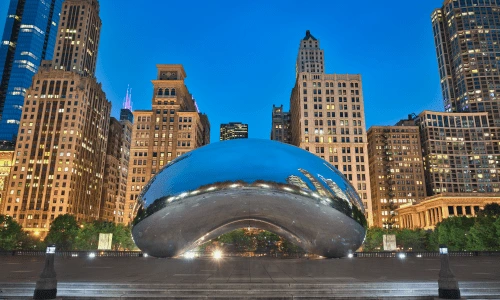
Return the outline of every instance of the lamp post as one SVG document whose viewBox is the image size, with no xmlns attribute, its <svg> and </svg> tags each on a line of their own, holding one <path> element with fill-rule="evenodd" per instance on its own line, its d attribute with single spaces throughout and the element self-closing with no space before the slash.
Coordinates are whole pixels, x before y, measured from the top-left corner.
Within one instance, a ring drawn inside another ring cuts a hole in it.
<svg viewBox="0 0 500 300">
<path fill-rule="evenodd" d="M 39 278 L 36 283 L 36 287 L 34 293 L 33 299 L 55 299 L 57 294 L 57 284 L 56 273 L 54 267 L 54 260 L 56 248 L 55 245 L 49 245 L 46 250 L 45 266 Z"/>
<path fill-rule="evenodd" d="M 449 260 L 448 249 L 446 245 L 440 245 L 439 248 L 441 263 L 441 268 L 439 274 L 438 284 L 438 288 L 439 298 L 444 299 L 461 299 L 458 283 L 453 273 L 450 268 L 449 264 Z"/>
</svg>

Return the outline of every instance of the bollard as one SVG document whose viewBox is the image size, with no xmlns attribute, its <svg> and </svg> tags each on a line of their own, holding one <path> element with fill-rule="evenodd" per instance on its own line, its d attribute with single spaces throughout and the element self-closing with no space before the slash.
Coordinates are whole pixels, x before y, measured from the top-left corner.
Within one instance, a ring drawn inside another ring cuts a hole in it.
<svg viewBox="0 0 500 300">
<path fill-rule="evenodd" d="M 444 245 L 440 245 L 439 249 L 440 253 L 441 263 L 441 269 L 439 273 L 438 286 L 439 298 L 444 299 L 460 299 L 461 297 L 459 288 L 458 283 L 453 273 L 450 268 L 449 263 L 448 247 Z"/>
<path fill-rule="evenodd" d="M 46 254 L 45 265 L 39 279 L 37 280 L 35 289 L 33 299 L 55 299 L 57 295 L 57 284 L 56 273 L 54 267 L 54 262 L 55 252 L 56 248 L 55 245 L 50 245 L 47 247 Z"/>
</svg>

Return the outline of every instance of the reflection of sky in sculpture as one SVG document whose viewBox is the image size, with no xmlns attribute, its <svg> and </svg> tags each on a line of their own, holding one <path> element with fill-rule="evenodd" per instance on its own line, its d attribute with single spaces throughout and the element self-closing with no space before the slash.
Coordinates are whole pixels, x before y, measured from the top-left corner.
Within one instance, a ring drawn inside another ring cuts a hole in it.
<svg viewBox="0 0 500 300">
<path fill-rule="evenodd" d="M 144 190 L 140 197 L 146 207 L 156 200 L 170 196 L 177 196 L 186 192 L 196 191 L 199 187 L 224 182 L 244 181 L 249 184 L 259 181 L 290 185 L 290 177 L 300 178 L 310 190 L 327 198 L 345 201 L 349 207 L 353 206 L 363 211 L 362 203 L 356 192 L 339 171 L 321 158 L 299 148 L 282 143 L 265 140 L 240 139 L 216 143 L 198 149 L 178 158 L 164 168 L 155 176 Z M 158 180 L 161 184 L 161 188 L 148 189 L 149 185 Z"/>
</svg>

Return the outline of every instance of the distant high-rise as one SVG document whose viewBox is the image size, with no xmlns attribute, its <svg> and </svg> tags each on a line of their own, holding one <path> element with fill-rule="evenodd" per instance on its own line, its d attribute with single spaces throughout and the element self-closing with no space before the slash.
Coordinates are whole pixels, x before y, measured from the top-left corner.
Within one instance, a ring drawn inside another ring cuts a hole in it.
<svg viewBox="0 0 500 300">
<path fill-rule="evenodd" d="M 436 9 L 432 15 L 432 19 L 444 104 L 446 112 L 487 112 L 491 115 L 489 121 L 496 127 L 500 127 L 500 63 L 498 53 L 500 53 L 500 37 L 497 33 L 500 29 L 500 0 L 445 0 L 441 9 Z"/>
<path fill-rule="evenodd" d="M 210 124 L 206 115 L 199 113 L 192 96 L 189 92 L 184 80 L 187 76 L 182 65 L 157 65 L 158 70 L 157 79 L 152 81 L 153 85 L 152 110 L 134 110 L 134 121 L 132 135 L 132 144 L 130 154 L 129 175 L 127 181 L 127 190 L 124 223 L 131 223 L 135 215 L 138 195 L 153 176 L 160 171 L 163 167 L 176 158 L 194 149 L 209 144 Z"/>
<path fill-rule="evenodd" d="M 27 230 L 44 235 L 48 231 L 50 223 L 56 216 L 68 213 L 73 215 L 80 221 L 91 221 L 99 218 L 108 136 L 111 105 L 94 75 L 101 23 L 99 15 L 99 4 L 97 0 L 66 0 L 63 4 L 58 35 L 53 61 L 44 61 L 41 68 L 33 78 L 31 87 L 27 90 L 24 102 L 24 113 L 21 118 L 16 147 L 15 163 L 10 178 L 11 185 L 6 201 L 11 209 L 3 213 L 9 214 Z"/>
<path fill-rule="evenodd" d="M 221 124 L 220 127 L 220 141 L 230 140 L 235 139 L 248 138 L 248 124 L 245 124 L 237 122 L 231 122 L 227 124 Z"/>
<path fill-rule="evenodd" d="M 290 132 L 290 113 L 283 110 L 283 105 L 277 107 L 273 104 L 272 116 L 271 139 L 272 140 L 278 141 L 286 143 L 291 143 Z"/>
<path fill-rule="evenodd" d="M 426 192 L 424 180 L 424 171 L 420 141 L 419 127 L 414 124 L 411 126 L 373 126 L 368 131 L 368 150 L 370 177 L 373 218 L 373 226 L 389 228 L 400 226 L 396 210 L 400 205 L 408 203 L 417 203 L 426 197 Z"/>
<path fill-rule="evenodd" d="M 10 0 L 3 36 L 0 45 L 0 140 L 14 140 L 18 132 L 23 106 L 24 99 L 27 89 L 31 86 L 32 78 L 36 73 L 42 61 L 52 59 L 56 39 L 60 13 L 63 0 Z"/>
<path fill-rule="evenodd" d="M 305 37 L 300 41 L 296 67 L 297 72 L 295 85 L 292 91 L 290 102 L 290 122 L 291 143 L 313 153 L 329 162 L 345 175 L 357 190 L 365 206 L 369 224 L 373 224 L 371 209 L 370 186 L 368 167 L 368 155 L 361 76 L 345 74 L 324 74 L 324 56 L 318 41 L 308 30 Z"/>
<path fill-rule="evenodd" d="M 106 163 L 103 182 L 103 188 L 101 205 L 99 217 L 101 220 L 118 223 L 125 223 L 125 213 L 127 186 L 128 170 L 129 165 L 133 120 L 131 121 L 124 112 L 129 112 L 132 114 L 129 109 L 123 108 L 120 121 L 112 117 L 110 122 L 106 158 Z"/>
<path fill-rule="evenodd" d="M 498 147 L 500 143 L 500 137 L 495 135 L 495 128 L 491 127 L 488 118 L 488 113 L 484 112 L 470 113 L 455 113 L 424 111 L 415 119 L 420 128 L 427 189 L 428 196 L 445 193 L 500 193 L 500 167 Z"/>
</svg>

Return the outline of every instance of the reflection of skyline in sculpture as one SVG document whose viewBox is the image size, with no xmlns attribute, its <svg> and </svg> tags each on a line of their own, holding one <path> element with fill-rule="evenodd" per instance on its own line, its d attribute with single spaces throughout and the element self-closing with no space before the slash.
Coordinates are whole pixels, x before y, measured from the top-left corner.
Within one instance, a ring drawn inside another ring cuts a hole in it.
<svg viewBox="0 0 500 300">
<path fill-rule="evenodd" d="M 290 175 L 289 177 L 288 175 L 287 181 L 289 184 L 294 185 L 304 190 L 310 191 L 310 189 L 304 181 L 298 176 L 294 175 Z"/>
<path fill-rule="evenodd" d="M 321 196 L 326 197 L 332 197 L 331 193 L 329 193 L 319 181 L 309 172 L 308 171 L 301 168 L 299 168 L 299 171 L 312 183 L 315 188 L 317 193 Z"/>
<path fill-rule="evenodd" d="M 365 234 L 366 222 L 359 197 L 351 200 L 359 202 L 355 206 L 331 190 L 331 186 L 341 189 L 354 189 L 338 171 L 325 166 L 324 160 L 302 149 L 282 143 L 265 140 L 238 139 L 208 145 L 175 159 L 153 177 L 139 196 L 140 209 L 133 228 L 134 239 L 140 249 L 153 256 L 162 257 L 176 256 L 228 231 L 248 226 L 268 230 L 286 238 L 309 252 L 328 257 L 343 257 L 349 251 L 355 251 L 362 243 Z M 328 184 L 330 180 L 338 185 Z"/>
</svg>

